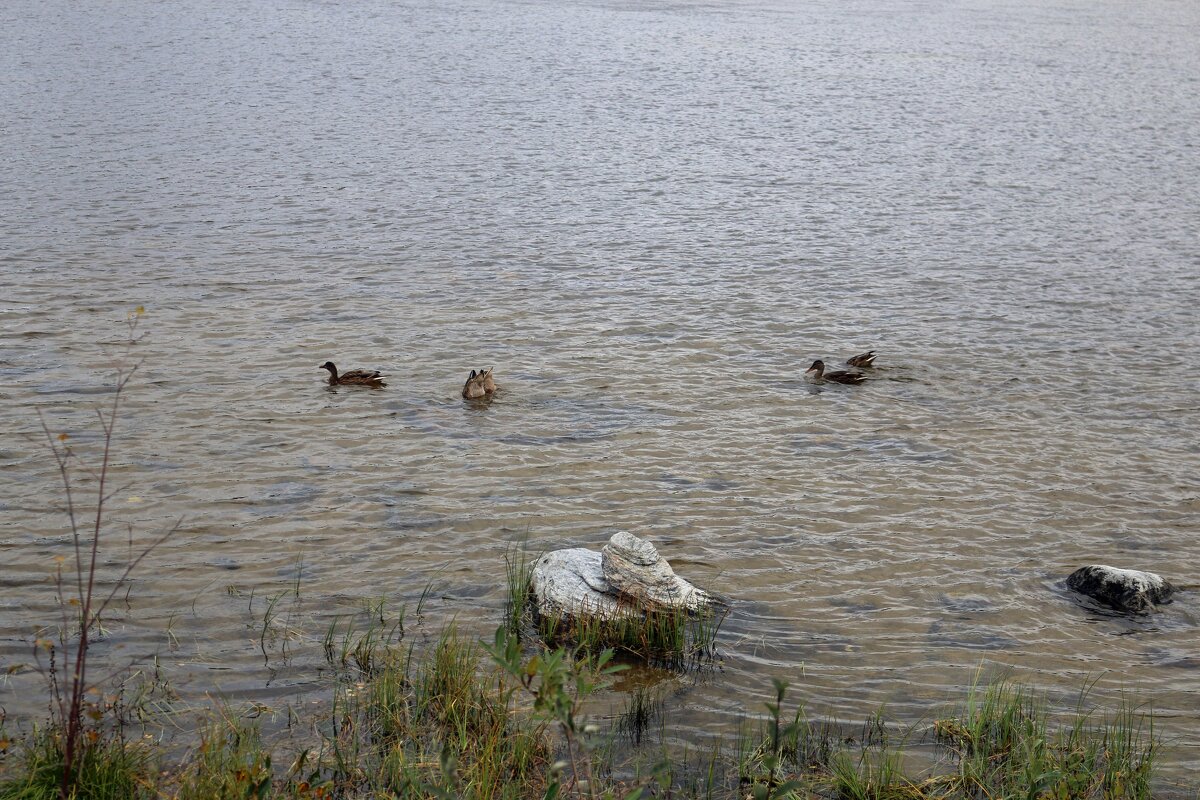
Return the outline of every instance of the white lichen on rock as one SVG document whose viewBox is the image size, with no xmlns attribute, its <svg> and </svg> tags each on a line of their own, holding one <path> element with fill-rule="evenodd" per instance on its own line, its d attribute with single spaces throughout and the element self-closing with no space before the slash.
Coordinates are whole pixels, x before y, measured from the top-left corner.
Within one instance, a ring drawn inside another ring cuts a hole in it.
<svg viewBox="0 0 1200 800">
<path fill-rule="evenodd" d="M 623 530 L 612 536 L 601 552 L 580 548 L 553 551 L 540 557 L 534 565 L 531 577 L 538 613 L 545 616 L 598 616 L 610 619 L 627 617 L 658 609 L 684 609 L 695 612 L 720 603 L 718 599 L 678 576 L 652 544 Z"/>
<path fill-rule="evenodd" d="M 622 531 L 613 535 L 601 552 L 603 576 L 611 589 L 638 603 L 667 608 L 685 608 L 690 611 L 697 611 L 711 604 L 713 600 L 707 593 L 676 575 L 669 563 L 659 555 L 654 545 L 627 532 Z"/>
<path fill-rule="evenodd" d="M 1092 598 L 1110 607 L 1127 613 L 1146 614 L 1153 610 L 1155 605 L 1169 602 L 1175 590 L 1174 586 L 1157 574 L 1102 565 L 1089 565 L 1076 570 L 1066 580 L 1068 588 Z"/>
</svg>

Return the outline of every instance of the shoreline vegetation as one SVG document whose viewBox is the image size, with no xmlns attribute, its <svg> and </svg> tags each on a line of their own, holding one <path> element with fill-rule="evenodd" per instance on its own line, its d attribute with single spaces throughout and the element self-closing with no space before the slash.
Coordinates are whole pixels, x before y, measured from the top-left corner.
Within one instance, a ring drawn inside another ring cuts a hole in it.
<svg viewBox="0 0 1200 800">
<path fill-rule="evenodd" d="M 599 695 L 626 667 L 609 648 L 598 652 L 567 646 L 550 648 L 501 624 L 490 642 L 461 634 L 451 622 L 428 644 L 407 641 L 403 609 L 395 615 L 378 614 L 371 625 L 332 625 L 321 645 L 328 670 L 329 700 L 312 718 L 288 722 L 309 735 L 276 743 L 244 710 L 218 705 L 206 711 L 186 710 L 197 731 L 181 744 L 150 732 L 160 728 L 153 690 L 91 694 L 80 722 L 79 748 L 69 773 L 66 769 L 66 730 L 55 719 L 18 737 L 0 731 L 0 798 L 180 798 L 546 798 L 838 798 L 842 800 L 933 800 L 943 798 L 1161 798 L 1151 783 L 1159 750 L 1151 715 L 1127 706 L 1106 713 L 1090 707 L 1085 688 L 1073 713 L 1058 713 L 1032 689 L 1003 679 L 973 686 L 957 709 L 929 724 L 905 727 L 886 720 L 881 710 L 856 727 L 809 715 L 795 688 L 777 679 L 769 697 L 747 699 L 748 713 L 739 731 L 704 748 L 668 744 L 662 695 L 634 689 L 616 716 L 597 714 Z M 680 669 L 705 669 L 704 663 L 692 662 Z"/>
<path fill-rule="evenodd" d="M 179 529 L 178 523 L 140 550 L 104 542 L 108 470 L 122 394 L 136 367 L 120 366 L 110 408 L 99 414 L 101 452 L 90 466 L 63 435 L 42 427 L 61 479 L 72 547 L 53 578 L 62 617 L 32 643 L 51 715 L 44 725 L 16 726 L 0 714 L 0 800 L 172 798 L 191 800 L 271 798 L 588 798 L 677 798 L 890 800 L 1132 798 L 1162 797 L 1152 782 L 1160 747 L 1151 714 L 1127 705 L 1107 712 L 1092 707 L 1085 684 L 1074 712 L 1063 714 L 1032 689 L 1004 679 L 973 685 L 957 710 L 927 724 L 904 727 L 886 720 L 882 709 L 856 728 L 811 715 L 786 681 L 776 679 L 765 698 L 746 697 L 747 714 L 738 733 L 711 739 L 708 746 L 679 745 L 675 730 L 668 737 L 664 696 L 644 687 L 625 693 L 624 709 L 612 718 L 596 711 L 619 674 L 640 664 L 682 675 L 714 668 L 723 614 L 647 613 L 611 625 L 594 619 L 537 619 L 530 594 L 531 561 L 523 544 L 505 554 L 508 604 L 489 642 L 460 633 L 453 621 L 433 636 L 420 629 L 423 597 L 406 627 L 406 608 L 386 613 L 384 600 L 365 604 L 360 614 L 333 618 L 320 645 L 319 674 L 329 700 L 303 718 L 288 710 L 289 739 L 279 741 L 242 710 L 217 704 L 207 709 L 177 708 L 156 659 L 153 670 L 121 669 L 97 679 L 88 668 L 93 649 L 103 640 L 102 616 L 145 556 Z M 267 658 L 269 647 L 289 647 L 287 625 L 278 646 L 276 620 L 285 591 L 266 602 L 258 643 Z M 136 344 L 141 307 L 128 316 L 129 346 Z M 189 733 L 165 736 L 168 727 Z M 300 598 L 299 577 L 291 593 Z"/>
<path fill-rule="evenodd" d="M 857 726 L 810 715 L 796 687 L 777 679 L 767 696 L 746 698 L 747 712 L 739 731 L 697 747 L 677 745 L 678 731 L 667 732 L 666 697 L 649 687 L 628 691 L 618 714 L 601 713 L 606 690 L 628 669 L 646 664 L 681 675 L 700 674 L 716 665 L 719 621 L 700 624 L 679 614 L 647 622 L 640 630 L 537 620 L 529 592 L 529 557 L 519 544 L 507 552 L 508 602 L 490 642 L 460 633 L 453 621 L 435 633 L 424 628 L 421 606 L 388 610 L 383 600 L 363 603 L 359 614 L 336 617 L 308 649 L 318 651 L 328 700 L 302 717 L 289 714 L 287 737 L 274 736 L 242 708 L 220 705 L 205 709 L 177 707 L 158 672 L 111 687 L 87 687 L 77 724 L 78 749 L 68 769 L 67 729 L 57 717 L 18 736 L 0 726 L 0 800 L 68 798 L 319 798 L 730 798 L 836 798 L 840 800 L 937 800 L 953 798 L 1154 798 L 1153 767 L 1160 750 L 1151 715 L 1127 705 L 1106 713 L 1090 706 L 1085 685 L 1074 711 L 1064 714 L 1030 688 L 1004 679 L 973 685 L 958 708 L 925 724 L 904 726 L 886 719 L 882 709 Z M 299 582 L 288 592 L 264 598 L 260 640 L 264 656 L 283 648 L 274 625 L 285 599 L 301 595 Z M 548 625 L 556 625 L 553 646 L 541 638 Z M 53 694 L 56 676 L 46 673 Z"/>
</svg>

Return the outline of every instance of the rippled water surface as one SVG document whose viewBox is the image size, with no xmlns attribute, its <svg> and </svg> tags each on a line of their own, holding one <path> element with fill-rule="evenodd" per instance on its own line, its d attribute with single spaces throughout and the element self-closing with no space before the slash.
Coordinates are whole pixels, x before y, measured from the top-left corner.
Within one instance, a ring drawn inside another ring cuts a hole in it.
<svg viewBox="0 0 1200 800">
<path fill-rule="evenodd" d="M 325 2 L 15 3 L 0 10 L 0 427 L 0 650 L 5 664 L 27 662 L 34 628 L 58 619 L 47 577 L 65 541 L 56 470 L 38 439 L 37 412 L 87 450 L 129 308 L 146 306 L 132 357 L 142 361 L 118 429 L 112 560 L 124 556 L 126 522 L 145 537 L 183 517 L 183 529 L 148 559 L 103 648 L 110 661 L 156 653 L 183 698 L 307 702 L 327 620 L 375 596 L 412 606 L 430 584 L 426 629 L 450 619 L 485 636 L 501 618 L 504 550 L 526 534 L 533 549 L 601 544 L 619 528 L 650 537 L 683 575 L 734 598 L 716 675 L 667 679 L 675 723 L 729 730 L 785 675 L 814 711 L 857 720 L 880 704 L 910 723 L 960 696 L 978 668 L 1007 668 L 1067 706 L 1089 676 L 1106 706 L 1127 690 L 1159 712 L 1169 778 L 1200 773 L 1200 484 L 1200 381 L 1195 370 L 1200 296 L 1200 5 L 1189 2 L 881 2 L 574 2 L 474 0 Z M 1187 589 L 1161 615 L 1130 621 L 1080 607 L 1061 580 L 1086 562 L 1157 571 Z M 875 347 L 880 367 L 863 386 L 813 385 L 802 374 L 814 357 L 836 360 Z M 39 678 L 25 671 L 0 686 L 10 719 L 40 718 Z M 384 391 L 326 387 L 318 363 L 388 370 Z M 457 394 L 469 368 L 494 365 L 502 393 L 488 406 L 465 405 Z M 297 585 L 303 601 L 277 607 L 291 645 L 259 641 L 267 599 Z"/>
</svg>

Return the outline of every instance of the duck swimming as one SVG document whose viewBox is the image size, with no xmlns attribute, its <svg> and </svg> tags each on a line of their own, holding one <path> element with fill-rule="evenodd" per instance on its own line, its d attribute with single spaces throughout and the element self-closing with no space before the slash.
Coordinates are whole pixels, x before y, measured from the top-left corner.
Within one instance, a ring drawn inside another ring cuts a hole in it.
<svg viewBox="0 0 1200 800">
<path fill-rule="evenodd" d="M 352 370 L 340 374 L 333 362 L 327 361 L 318 368 L 330 371 L 329 385 L 333 386 L 340 385 L 361 385 L 376 388 L 386 387 L 386 383 L 383 379 L 384 377 L 380 371 Z"/>
<path fill-rule="evenodd" d="M 871 368 L 875 365 L 873 363 L 876 357 L 876 353 L 872 350 L 849 358 L 844 362 L 849 366 L 861 368 Z"/>
<path fill-rule="evenodd" d="M 492 376 L 494 368 L 477 372 L 472 370 L 462 390 L 462 396 L 466 399 L 476 399 L 492 395 L 496 392 L 497 388 Z"/>
<path fill-rule="evenodd" d="M 825 372 L 825 365 L 823 361 L 819 359 L 814 361 L 806 373 L 814 373 L 815 380 L 822 380 L 845 384 L 859 384 L 866 380 L 866 376 L 856 372 L 842 371 Z"/>
</svg>

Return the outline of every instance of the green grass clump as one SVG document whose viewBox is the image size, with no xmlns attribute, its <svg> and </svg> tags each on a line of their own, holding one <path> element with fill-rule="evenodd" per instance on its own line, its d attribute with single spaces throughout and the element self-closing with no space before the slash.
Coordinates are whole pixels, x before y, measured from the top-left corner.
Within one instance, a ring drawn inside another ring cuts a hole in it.
<svg viewBox="0 0 1200 800">
<path fill-rule="evenodd" d="M 957 774 L 943 778 L 943 785 L 962 796 L 1023 796 L 1043 798 L 1151 798 L 1150 780 L 1158 745 L 1153 735 L 1152 719 L 1126 706 L 1100 721 L 1084 710 L 1086 689 L 1070 723 L 1051 730 L 1046 702 L 1021 686 L 998 682 L 981 689 L 974 687 L 959 716 L 935 722 L 936 737 L 954 751 L 958 764 Z"/>
<path fill-rule="evenodd" d="M 715 640 L 727 613 L 723 607 L 694 612 L 681 608 L 643 608 L 630 606 L 628 611 L 613 615 L 583 613 L 579 614 L 539 615 L 536 620 L 539 637 L 551 646 L 570 645 L 588 653 L 598 653 L 606 649 L 659 666 L 679 668 L 715 657 Z"/>
<path fill-rule="evenodd" d="M 179 777 L 175 800 L 228 800 L 264 797 L 270 791 L 273 778 L 270 753 L 264 746 L 259 730 L 255 725 L 225 716 L 221 716 L 211 721 L 200 730 L 200 741 L 196 753 Z"/>
<path fill-rule="evenodd" d="M 522 543 L 509 547 L 505 554 L 507 598 L 505 624 L 509 632 L 515 635 L 520 635 L 523 621 L 532 601 L 532 569 L 536 558 L 531 559 L 527 547 Z"/>
<path fill-rule="evenodd" d="M 946 757 L 934 767 L 914 775 L 905 767 L 905 746 L 918 729 L 908 728 L 899 746 L 893 744 L 880 714 L 867 721 L 858 737 L 839 735 L 831 722 L 815 727 L 799 708 L 789 719 L 781 712 L 787 684 L 777 680 L 775 702 L 766 704 L 770 716 L 756 737 L 744 733 L 739 743 L 738 776 L 748 798 L 816 797 L 843 800 L 981 800 L 985 798 L 1027 798 L 1034 800 L 1150 800 L 1151 776 L 1157 748 L 1150 717 L 1126 707 L 1100 721 L 1084 709 L 1085 691 L 1075 712 L 1057 725 L 1047 703 L 1024 687 L 1004 681 L 973 689 L 959 715 L 934 722 L 933 736 L 944 745 Z"/>
<path fill-rule="evenodd" d="M 66 782 L 63 775 L 67 767 L 64 737 L 60 731 L 50 728 L 36 730 L 23 741 L 15 753 L 10 753 L 6 758 L 15 760 L 16 764 L 5 764 L 4 777 L 0 777 L 0 800 L 51 800 L 63 795 L 94 800 L 124 800 L 153 796 L 149 789 L 151 777 L 148 751 L 139 744 L 127 741 L 117 732 L 110 732 L 89 727 L 82 732 L 80 749 L 75 753 Z"/>
<path fill-rule="evenodd" d="M 845 800 L 925 800 L 940 797 L 936 794 L 930 794 L 906 775 L 903 768 L 903 758 L 901 752 L 885 747 L 872 749 L 865 748 L 855 754 L 842 750 L 831 759 L 829 781 L 836 796 Z"/>
<path fill-rule="evenodd" d="M 517 798 L 530 796 L 544 786 L 551 751 L 544 724 L 515 708 L 510 687 L 497 669 L 485 665 L 477 642 L 459 637 L 452 627 L 444 631 L 433 650 L 422 659 L 414 659 L 411 649 L 386 648 L 374 657 L 377 666 L 367 681 L 342 688 L 337 698 L 338 718 L 328 732 L 317 770 L 309 776 L 308 785 L 325 784 L 336 794 L 394 797 L 436 797 L 447 791 L 454 797 Z"/>
</svg>

